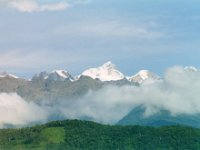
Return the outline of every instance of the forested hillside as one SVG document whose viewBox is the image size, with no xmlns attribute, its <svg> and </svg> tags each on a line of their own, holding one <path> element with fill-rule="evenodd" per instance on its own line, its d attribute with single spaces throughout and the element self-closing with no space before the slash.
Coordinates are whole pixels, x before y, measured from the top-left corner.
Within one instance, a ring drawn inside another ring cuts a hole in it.
<svg viewBox="0 0 200 150">
<path fill-rule="evenodd" d="M 152 127 L 130 126 L 117 126 L 103 125 L 92 122 L 85 121 L 71 120 L 64 121 L 57 121 L 49 123 L 44 125 L 40 125 L 28 128 L 18 129 L 0 129 L 0 149 L 54 149 L 71 149 L 69 150 L 78 149 L 87 149 L 92 150 L 97 149 L 101 150 L 104 149 L 108 150 L 110 149 L 117 150 L 115 149 L 146 150 L 196 150 L 200 149 L 200 130 L 195 128 L 180 126 L 171 126 L 156 128 Z"/>
</svg>

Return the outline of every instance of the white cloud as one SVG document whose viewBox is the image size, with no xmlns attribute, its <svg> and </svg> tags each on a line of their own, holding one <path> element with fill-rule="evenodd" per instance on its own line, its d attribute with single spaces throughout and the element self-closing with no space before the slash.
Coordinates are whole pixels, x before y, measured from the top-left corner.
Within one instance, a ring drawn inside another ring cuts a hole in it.
<svg viewBox="0 0 200 150">
<path fill-rule="evenodd" d="M 47 112 L 37 105 L 31 102 L 27 102 L 19 96 L 17 94 L 13 93 L 14 94 L 1 93 L 0 96 L 0 128 L 6 127 L 8 125 L 19 126 L 23 126 L 32 123 L 39 122 L 43 122 L 47 120 L 48 114 Z"/>
<path fill-rule="evenodd" d="M 69 2 L 63 1 L 52 3 L 47 3 L 41 4 L 35 0 L 7 0 L 9 1 L 4 1 L 9 8 L 12 8 L 22 12 L 35 12 L 52 11 L 57 11 L 64 10 L 72 6 L 68 3 Z"/>
<path fill-rule="evenodd" d="M 200 87 L 200 71 L 195 72 L 187 71 L 182 67 L 172 67 L 167 70 L 165 76 L 165 80 L 162 82 L 157 82 L 153 84 L 144 85 L 140 87 L 130 86 L 124 86 L 120 87 L 114 86 L 108 86 L 101 89 L 97 91 L 91 91 L 86 95 L 77 100 L 70 101 L 66 101 L 59 105 L 59 109 L 66 118 L 80 118 L 84 116 L 91 117 L 95 121 L 106 123 L 114 123 L 119 120 L 135 107 L 143 105 L 146 109 L 144 115 L 149 116 L 159 112 L 161 109 L 168 110 L 172 115 L 187 114 L 191 115 L 200 113 L 200 95 L 199 91 Z"/>
</svg>

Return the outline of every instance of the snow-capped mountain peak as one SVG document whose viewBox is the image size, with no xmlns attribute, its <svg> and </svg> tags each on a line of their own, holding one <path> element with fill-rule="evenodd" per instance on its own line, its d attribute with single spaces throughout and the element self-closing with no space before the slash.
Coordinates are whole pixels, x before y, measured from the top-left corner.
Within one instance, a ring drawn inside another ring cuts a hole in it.
<svg viewBox="0 0 200 150">
<path fill-rule="evenodd" d="M 9 77 L 17 79 L 20 77 L 15 76 L 15 75 L 4 72 L 1 72 L 0 74 L 0 78 Z"/>
<path fill-rule="evenodd" d="M 68 71 L 62 70 L 56 70 L 52 71 L 48 76 L 48 79 L 55 80 L 61 80 L 61 81 L 69 79 L 71 81 L 75 80 L 74 79 L 69 73 Z"/>
<path fill-rule="evenodd" d="M 68 78 L 72 75 L 68 74 L 70 73 L 64 70 L 56 70 L 51 73 L 55 73 L 59 76 L 64 78 Z"/>
<path fill-rule="evenodd" d="M 138 75 L 144 80 L 148 78 L 149 77 L 149 73 L 151 73 L 147 70 L 140 70 L 137 75 Z"/>
<path fill-rule="evenodd" d="M 145 81 L 148 80 L 155 81 L 160 79 L 160 77 L 154 73 L 149 71 L 150 70 L 140 70 L 140 71 L 131 77 L 127 78 L 129 79 L 129 81 L 141 84 Z"/>
<path fill-rule="evenodd" d="M 98 79 L 102 81 L 115 81 L 120 80 L 125 78 L 125 76 L 118 70 L 117 69 L 115 65 L 110 61 L 109 61 L 105 63 L 101 66 L 96 68 L 91 68 L 87 70 L 86 70 L 80 75 L 82 76 L 86 76 L 90 77 L 94 79 Z"/>
<path fill-rule="evenodd" d="M 62 70 L 55 70 L 50 73 L 45 72 L 41 72 L 40 74 L 35 76 L 36 78 L 39 77 L 40 79 L 49 80 L 58 81 L 62 81 L 67 80 L 74 81 L 74 79 L 70 74 L 68 71 Z"/>
<path fill-rule="evenodd" d="M 190 71 L 195 72 L 199 70 L 195 67 L 193 66 L 192 66 L 187 66 L 184 68 L 186 71 Z"/>
<path fill-rule="evenodd" d="M 105 69 L 116 69 L 116 67 L 111 61 L 107 61 L 109 62 L 104 63 L 101 67 Z"/>
</svg>

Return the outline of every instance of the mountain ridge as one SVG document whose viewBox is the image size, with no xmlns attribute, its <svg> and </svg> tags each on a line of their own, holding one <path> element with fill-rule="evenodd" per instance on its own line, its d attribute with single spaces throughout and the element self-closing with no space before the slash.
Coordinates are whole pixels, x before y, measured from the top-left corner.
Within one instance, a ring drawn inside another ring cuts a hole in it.
<svg viewBox="0 0 200 150">
<path fill-rule="evenodd" d="M 117 68 L 115 64 L 114 64 L 110 61 L 107 62 L 100 66 L 92 68 L 89 68 L 84 71 L 79 75 L 77 76 L 73 76 L 67 71 L 63 69 L 54 70 L 50 72 L 43 71 L 34 75 L 31 79 L 32 80 L 36 78 L 40 78 L 42 80 L 49 80 L 60 81 L 69 80 L 72 82 L 73 82 L 80 79 L 82 75 L 83 76 L 86 76 L 91 78 L 95 80 L 99 80 L 102 82 L 114 81 L 127 80 L 130 82 L 136 83 L 137 84 L 141 84 L 147 80 L 149 79 L 154 80 L 159 80 L 160 78 L 158 75 L 150 71 L 146 70 L 141 70 L 139 71 L 135 74 L 130 77 L 125 75 L 120 71 Z M 24 78 L 18 77 L 12 74 L 4 73 L 5 72 L 1 73 L 0 74 L 0 78 L 3 78 L 7 76 L 18 79 L 23 79 L 29 81 L 31 81 Z M 146 71 L 146 76 L 145 74 Z"/>
<path fill-rule="evenodd" d="M 54 105 L 62 102 L 67 102 L 73 100 L 85 99 L 86 101 L 91 98 L 91 100 L 95 99 L 96 97 L 100 97 L 101 92 L 105 92 L 104 90 L 108 87 L 112 89 L 108 91 L 107 95 L 112 95 L 107 98 L 105 97 L 101 98 L 106 101 L 113 100 L 111 99 L 115 96 L 112 88 L 118 92 L 118 87 L 120 90 L 122 86 L 122 98 L 120 98 L 120 104 L 126 96 L 127 91 L 129 87 L 138 90 L 141 86 L 141 89 L 146 87 L 150 87 L 154 86 L 154 85 L 146 86 L 140 85 L 148 82 L 148 84 L 152 77 L 156 81 L 161 79 L 158 76 L 147 70 L 140 71 L 133 77 L 137 77 L 143 81 L 141 83 L 140 80 L 134 80 L 134 82 L 130 82 L 126 77 L 120 80 L 108 81 L 102 81 L 97 78 L 94 79 L 88 76 L 81 76 L 77 79 L 74 79 L 70 74 L 70 73 L 64 70 L 55 70 L 49 73 L 43 71 L 37 75 L 31 80 L 25 80 L 6 75 L 0 78 L 0 93 L 16 93 L 23 98 L 26 102 L 33 102 L 39 105 Z M 105 65 L 103 65 L 103 69 L 116 69 L 116 67 L 110 62 Z M 194 121 L 199 120 L 196 116 L 186 116 L 190 119 L 184 120 L 190 122 Z M 189 68 L 185 68 L 185 74 L 191 74 L 195 69 L 191 67 Z M 173 119 L 170 115 L 164 113 L 164 116 L 171 117 L 170 119 L 179 120 L 181 116 Z M 84 115 L 82 116 L 77 117 L 93 118 L 89 115 Z M 94 93 L 98 95 L 93 98 L 93 93 L 91 95 L 90 91 L 94 92 Z M 163 120 L 155 120 L 157 123 Z M 130 91 L 130 95 L 132 98 L 132 91 Z M 139 120 L 143 119 L 145 121 L 143 117 L 137 119 Z M 52 118 L 57 118 L 56 114 Z M 159 115 L 155 117 L 159 119 Z M 136 116 L 134 115 L 128 115 L 131 116 Z M 192 72 L 187 72 L 191 70 Z M 97 93 L 100 91 L 100 94 Z M 160 116 L 163 116 L 162 113 Z M 155 85 L 156 85 L 157 85 L 157 81 Z M 123 91 L 125 88 L 125 92 Z"/>
</svg>

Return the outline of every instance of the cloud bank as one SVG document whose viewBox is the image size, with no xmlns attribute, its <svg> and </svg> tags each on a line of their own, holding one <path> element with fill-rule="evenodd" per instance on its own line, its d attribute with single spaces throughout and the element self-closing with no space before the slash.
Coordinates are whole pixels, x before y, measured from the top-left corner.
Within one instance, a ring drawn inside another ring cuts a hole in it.
<svg viewBox="0 0 200 150">
<path fill-rule="evenodd" d="M 80 98 L 76 99 L 61 100 L 56 102 L 49 105 L 49 103 L 44 101 L 44 105 L 38 105 L 33 103 L 29 103 L 24 100 L 16 94 L 0 94 L 0 127 L 5 127 L 6 124 L 17 125 L 24 125 L 29 124 L 33 122 L 44 122 L 51 118 L 57 119 L 55 118 L 59 116 L 60 119 L 88 119 L 99 122 L 104 123 L 108 123 L 112 124 L 117 122 L 119 120 L 134 108 L 143 105 L 146 109 L 143 115 L 149 116 L 159 112 L 159 110 L 164 109 L 169 111 L 173 115 L 185 114 L 192 115 L 200 113 L 200 71 L 187 70 L 179 66 L 178 66 L 167 69 L 163 81 L 159 81 L 152 84 L 144 84 L 140 87 L 130 86 L 124 86 L 120 87 L 116 86 L 107 86 L 97 91 L 90 91 L 85 95 Z"/>
<path fill-rule="evenodd" d="M 200 91 L 199 93 L 200 85 L 200 71 L 186 70 L 182 67 L 178 66 L 167 69 L 163 81 L 158 81 L 152 84 L 144 84 L 140 87 L 130 86 L 124 86 L 120 87 L 114 86 L 109 86 L 105 87 L 98 91 L 91 91 L 81 99 L 77 100 L 70 104 L 68 104 L 68 109 L 61 108 L 62 112 L 66 117 L 79 118 L 82 116 L 90 116 L 95 121 L 106 123 L 115 123 L 128 113 L 134 108 L 138 106 L 144 106 L 145 108 L 144 116 L 148 117 L 157 113 L 161 110 L 168 110 L 172 116 L 183 114 L 192 115 L 200 113 Z"/>
</svg>

